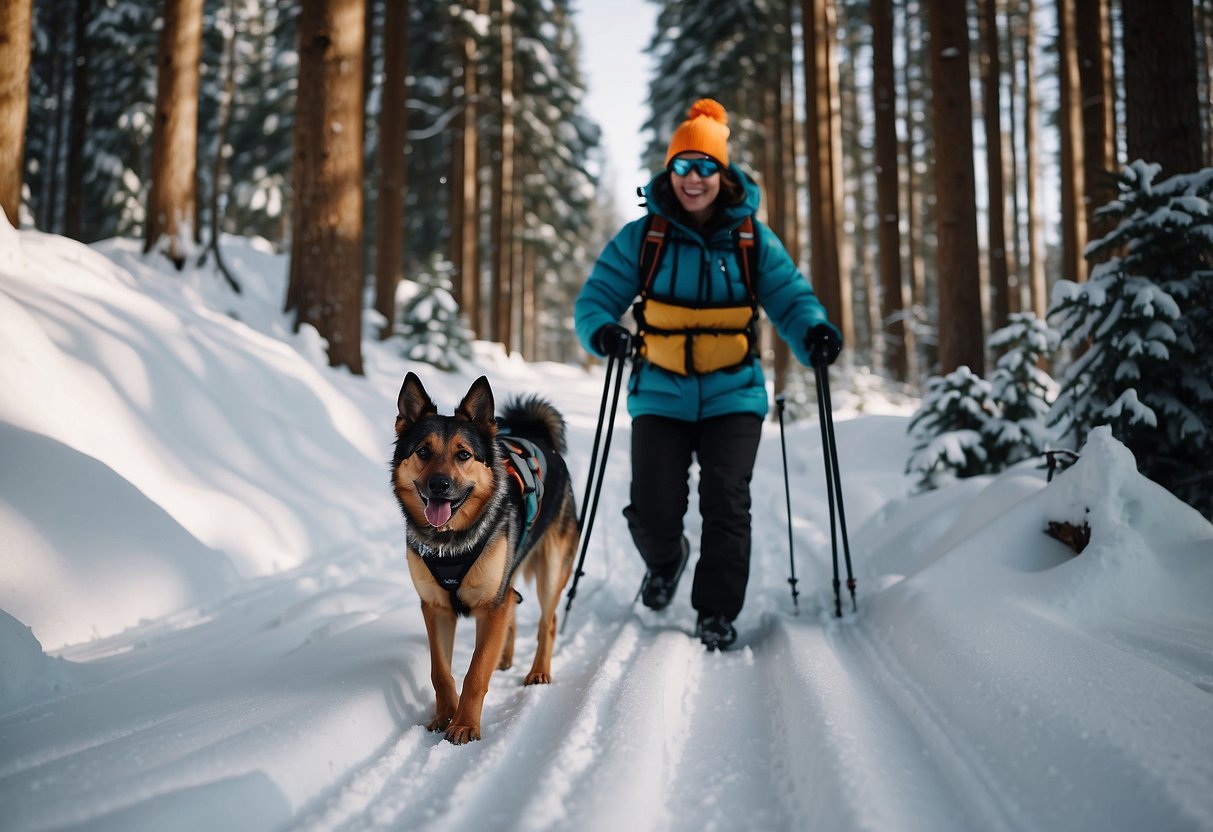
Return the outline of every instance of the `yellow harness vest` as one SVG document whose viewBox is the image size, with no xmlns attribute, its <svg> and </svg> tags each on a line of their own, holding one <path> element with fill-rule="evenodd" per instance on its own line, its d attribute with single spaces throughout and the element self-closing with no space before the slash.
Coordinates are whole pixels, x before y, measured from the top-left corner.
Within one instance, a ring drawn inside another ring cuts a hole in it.
<svg viewBox="0 0 1213 832">
<path fill-rule="evenodd" d="M 654 298 L 650 292 L 670 223 L 665 218 L 653 216 L 643 242 L 640 259 L 643 288 L 633 310 L 638 329 L 639 355 L 658 367 L 683 376 L 707 373 L 741 365 L 756 352 L 755 326 L 758 316 L 752 273 L 756 268 L 757 246 L 752 218 L 746 217 L 737 230 L 738 256 L 750 303 L 695 306 L 672 299 Z"/>
</svg>

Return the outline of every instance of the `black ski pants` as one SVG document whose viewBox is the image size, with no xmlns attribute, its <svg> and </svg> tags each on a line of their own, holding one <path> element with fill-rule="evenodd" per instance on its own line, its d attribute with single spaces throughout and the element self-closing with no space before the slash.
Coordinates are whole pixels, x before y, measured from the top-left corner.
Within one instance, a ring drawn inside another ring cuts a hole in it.
<svg viewBox="0 0 1213 832">
<path fill-rule="evenodd" d="M 691 605 L 701 613 L 719 614 L 734 620 L 743 606 L 749 571 L 751 539 L 751 503 L 750 486 L 762 428 L 761 417 L 746 412 L 690 422 L 657 416 L 639 416 L 632 421 L 632 476 L 630 504 L 624 511 L 635 544 L 650 570 L 672 572 L 680 558 L 684 518 L 689 502 L 689 475 L 693 455 L 700 465 L 699 506 L 702 519 L 701 549 L 694 576 Z"/>
</svg>

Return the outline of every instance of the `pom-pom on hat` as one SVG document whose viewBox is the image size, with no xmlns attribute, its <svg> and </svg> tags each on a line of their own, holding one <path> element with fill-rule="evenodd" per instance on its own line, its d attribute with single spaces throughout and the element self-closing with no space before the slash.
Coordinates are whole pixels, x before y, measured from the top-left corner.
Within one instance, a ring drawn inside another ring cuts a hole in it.
<svg viewBox="0 0 1213 832">
<path fill-rule="evenodd" d="M 674 157 L 683 152 L 693 151 L 705 153 L 725 165 L 729 164 L 727 140 L 730 134 L 727 112 L 719 102 L 709 98 L 704 98 L 695 102 L 690 108 L 687 119 L 674 132 L 669 145 L 665 162 L 667 166 Z"/>
</svg>

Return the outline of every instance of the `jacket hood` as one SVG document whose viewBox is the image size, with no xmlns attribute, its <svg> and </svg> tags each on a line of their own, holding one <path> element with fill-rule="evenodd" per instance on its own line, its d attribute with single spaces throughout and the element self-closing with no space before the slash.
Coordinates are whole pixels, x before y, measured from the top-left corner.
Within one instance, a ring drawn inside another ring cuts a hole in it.
<svg viewBox="0 0 1213 832">
<path fill-rule="evenodd" d="M 739 204 L 726 207 L 719 219 L 720 225 L 731 227 L 740 222 L 744 217 L 757 214 L 760 202 L 760 190 L 756 182 L 743 170 L 734 163 L 727 166 L 743 185 L 746 195 L 744 200 Z M 669 206 L 663 206 L 656 197 L 655 190 L 656 183 L 666 172 L 662 171 L 653 177 L 644 190 L 648 213 L 662 216 L 673 222 L 679 223 L 680 210 L 670 210 Z"/>
</svg>

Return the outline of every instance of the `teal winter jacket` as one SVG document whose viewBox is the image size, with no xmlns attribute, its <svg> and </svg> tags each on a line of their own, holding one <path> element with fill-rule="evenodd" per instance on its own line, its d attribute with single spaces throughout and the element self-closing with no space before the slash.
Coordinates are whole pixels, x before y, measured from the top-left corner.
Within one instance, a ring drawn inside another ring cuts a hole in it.
<svg viewBox="0 0 1213 832">
<path fill-rule="evenodd" d="M 746 186 L 745 202 L 729 208 L 704 236 L 656 203 L 653 179 L 646 190 L 649 213 L 664 215 L 671 222 L 659 267 L 651 288 L 653 295 L 699 306 L 749 300 L 732 234 L 745 217 L 755 214 L 759 203 L 759 187 L 735 165 L 730 168 Z M 764 418 L 769 408 L 764 374 L 758 358 L 753 356 L 740 366 L 699 375 L 679 376 L 637 357 L 629 383 L 628 409 L 631 416 L 658 415 L 692 422 L 721 415 L 750 412 Z M 804 345 L 805 335 L 815 325 L 828 322 L 824 308 L 778 238 L 769 228 L 755 220 L 759 257 L 755 286 L 757 301 L 799 361 L 807 365 L 810 360 Z M 575 303 L 575 327 L 580 342 L 590 353 L 597 354 L 590 339 L 601 326 L 618 322 L 641 292 L 640 253 L 646 223 L 643 217 L 625 225 L 604 249 Z"/>
</svg>

